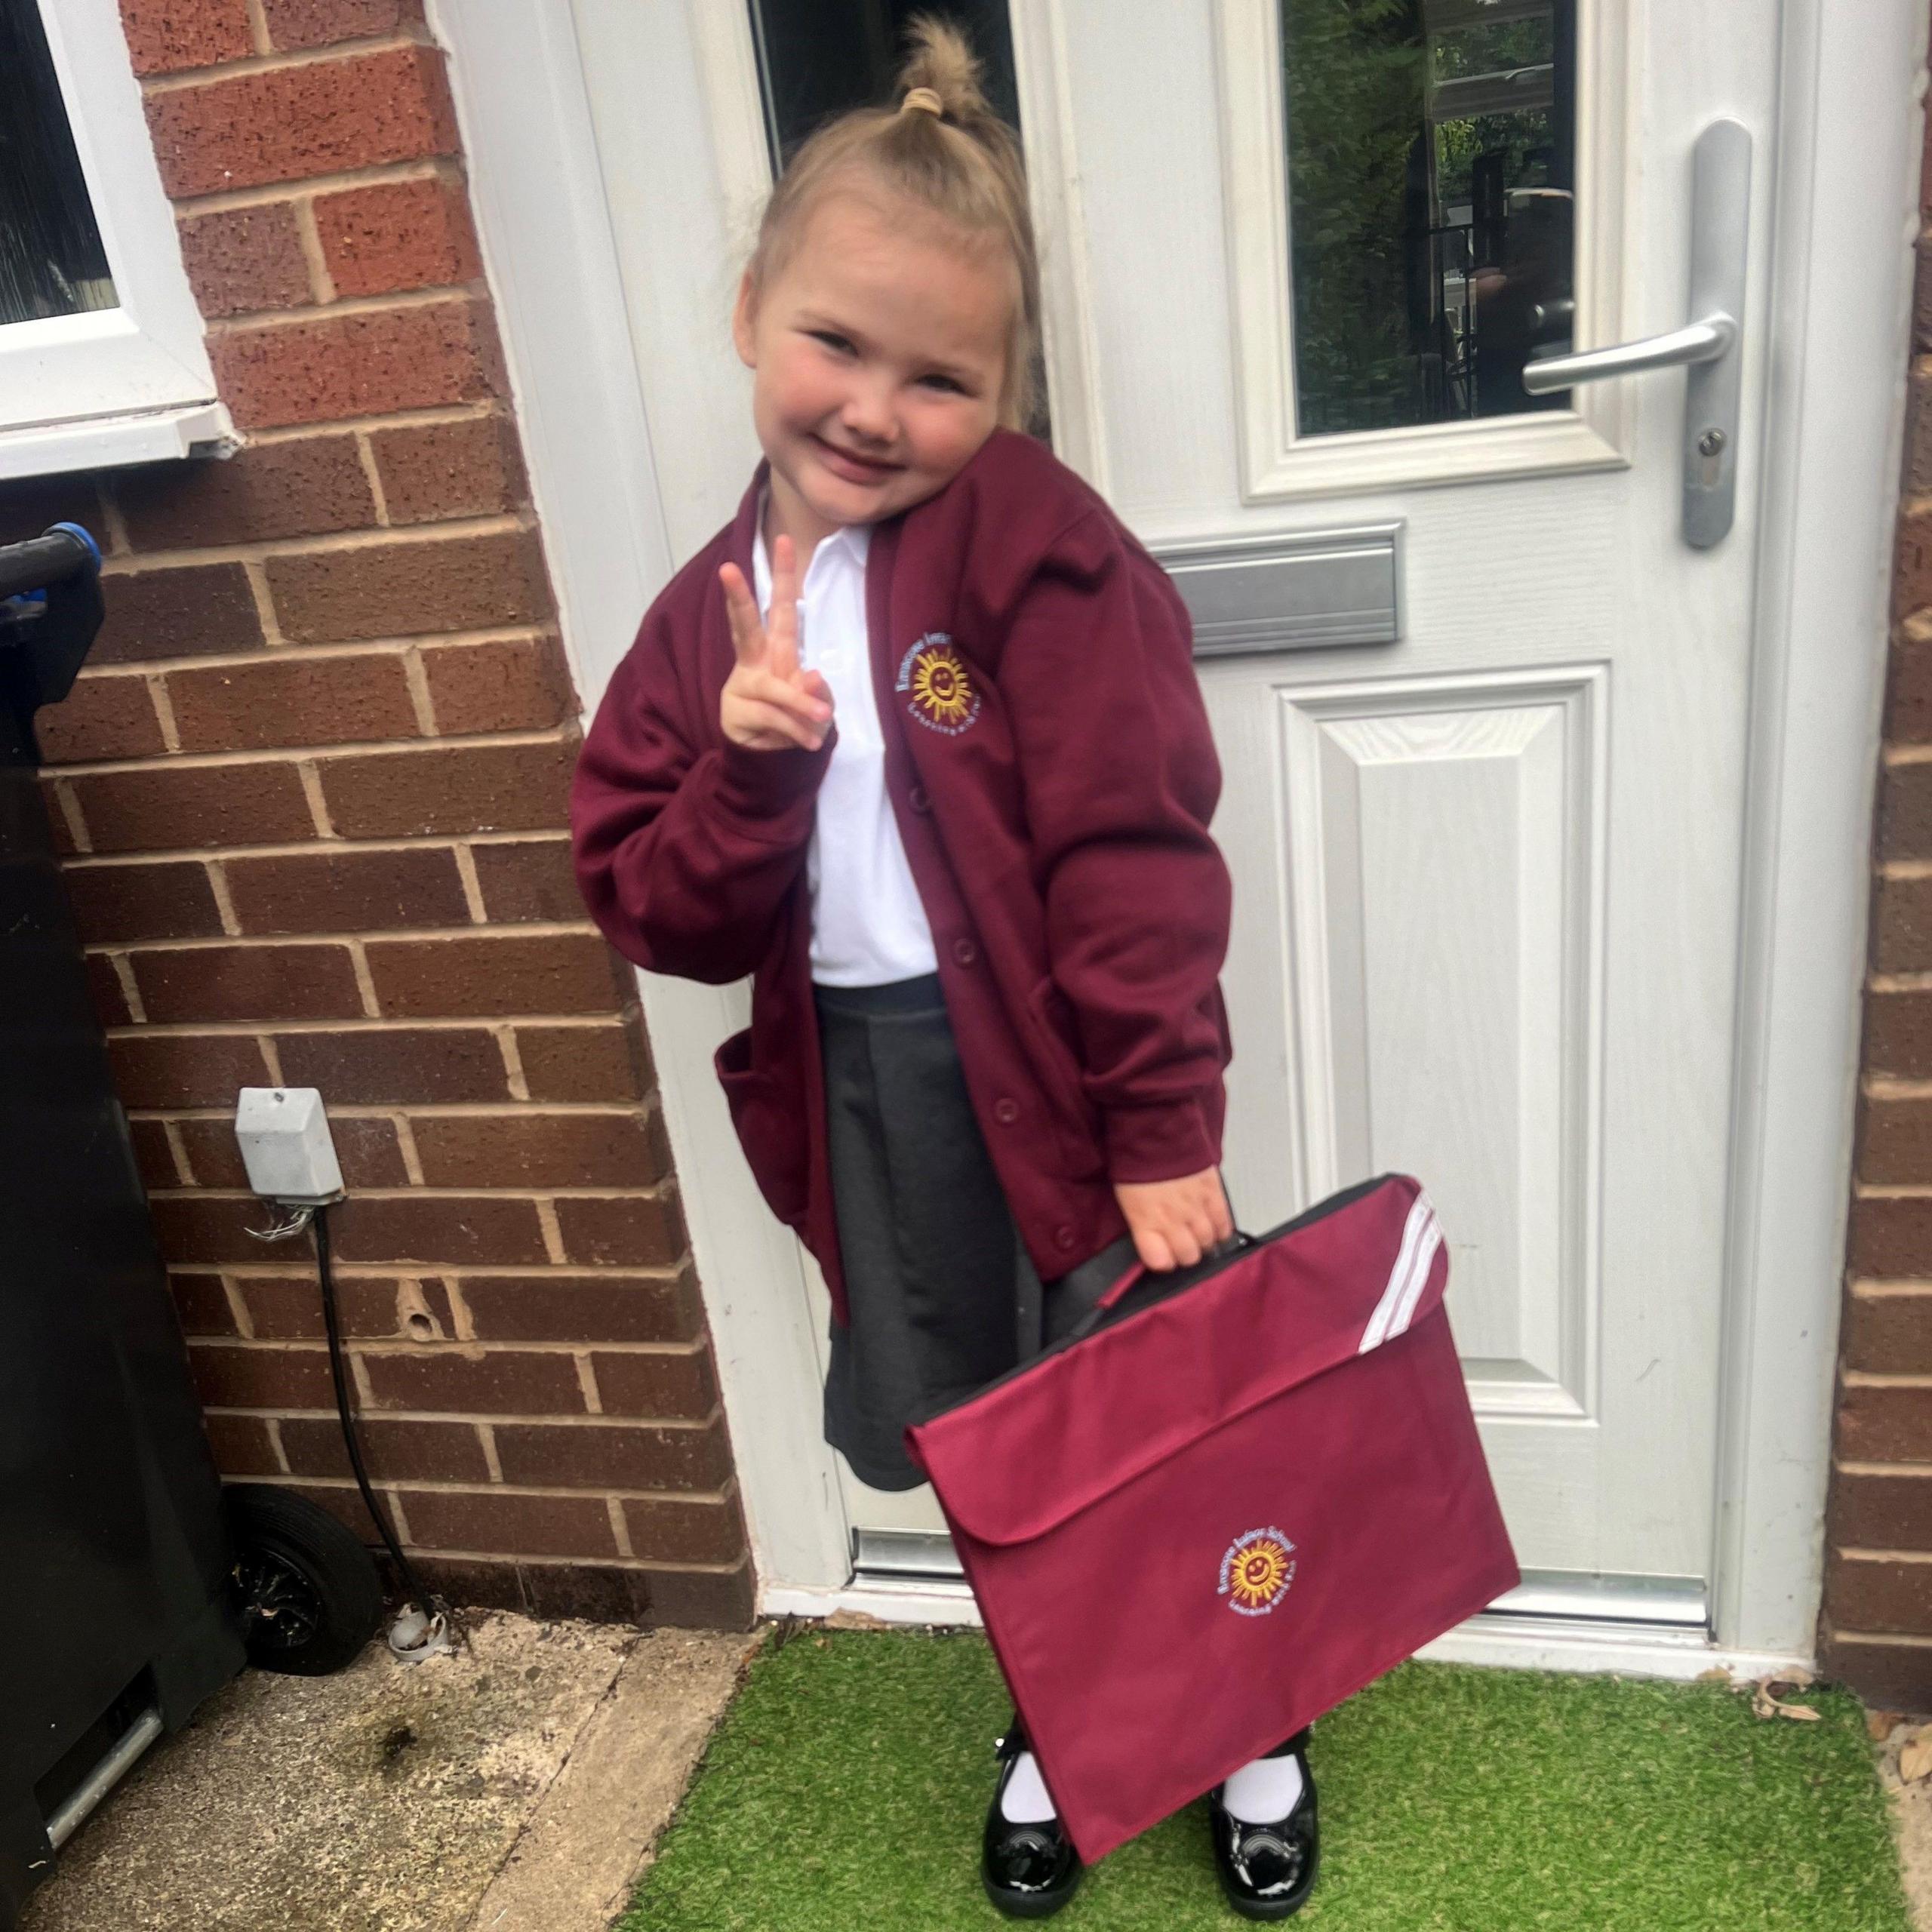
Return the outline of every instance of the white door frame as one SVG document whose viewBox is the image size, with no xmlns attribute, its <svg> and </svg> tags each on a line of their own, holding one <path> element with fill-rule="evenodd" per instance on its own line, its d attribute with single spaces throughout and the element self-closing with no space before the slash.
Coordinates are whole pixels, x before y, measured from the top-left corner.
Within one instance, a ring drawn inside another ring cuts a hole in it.
<svg viewBox="0 0 1932 1932">
<path fill-rule="evenodd" d="M 1728 1247 L 1724 1288 L 1717 1546 L 1712 1554 L 1715 1645 L 1687 1650 L 1681 1638 L 1602 1643 L 1587 1629 L 1466 1646 L 1500 1660 L 1690 1673 L 1713 1660 L 1808 1660 L 1814 1651 L 1865 957 L 1869 857 L 1909 324 L 1926 35 L 1924 0 L 1783 0 L 1779 121 L 1762 177 L 1776 198 L 1764 454 L 1763 537 L 1755 596 Z M 448 50 L 478 220 L 571 661 L 588 708 L 673 565 L 570 7 L 558 0 L 432 0 L 436 31 Z M 767 1610 L 863 1602 L 887 1614 L 950 1621 L 944 1598 L 849 1592 L 845 1526 L 831 1455 L 798 1390 L 817 1362 L 796 1245 L 767 1215 L 755 1213 L 709 1064 L 709 1047 L 742 1011 L 744 993 L 640 976 Z M 657 22 L 714 42 L 722 0 L 647 0 Z M 703 139 L 703 103 L 654 100 L 651 111 L 688 115 Z"/>
</svg>

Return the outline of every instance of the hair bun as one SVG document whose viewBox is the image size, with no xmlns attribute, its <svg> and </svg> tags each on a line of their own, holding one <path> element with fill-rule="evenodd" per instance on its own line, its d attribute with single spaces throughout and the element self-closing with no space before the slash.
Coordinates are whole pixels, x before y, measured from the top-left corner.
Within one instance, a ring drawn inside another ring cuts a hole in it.
<svg viewBox="0 0 1932 1932">
<path fill-rule="evenodd" d="M 962 124 L 990 112 L 983 83 L 983 66 L 960 27 L 934 14 L 921 14 L 909 22 L 906 33 L 907 54 L 897 75 L 903 112 L 908 106 L 924 108 L 945 119 Z M 923 99 L 914 103 L 913 96 L 930 94 L 937 105 L 928 108 Z"/>
</svg>

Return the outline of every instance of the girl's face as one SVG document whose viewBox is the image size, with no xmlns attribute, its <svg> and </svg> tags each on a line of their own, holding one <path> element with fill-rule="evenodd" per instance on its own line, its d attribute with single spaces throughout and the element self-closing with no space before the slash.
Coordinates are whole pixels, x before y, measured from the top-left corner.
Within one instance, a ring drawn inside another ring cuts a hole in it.
<svg viewBox="0 0 1932 1932">
<path fill-rule="evenodd" d="M 937 494 L 977 451 L 997 425 L 1017 276 L 994 249 L 906 203 L 853 191 L 829 192 L 811 211 L 789 257 L 761 288 L 742 282 L 734 318 L 734 339 L 742 359 L 754 370 L 754 425 L 771 467 L 775 528 L 810 544 L 841 526 L 889 518 Z"/>
</svg>

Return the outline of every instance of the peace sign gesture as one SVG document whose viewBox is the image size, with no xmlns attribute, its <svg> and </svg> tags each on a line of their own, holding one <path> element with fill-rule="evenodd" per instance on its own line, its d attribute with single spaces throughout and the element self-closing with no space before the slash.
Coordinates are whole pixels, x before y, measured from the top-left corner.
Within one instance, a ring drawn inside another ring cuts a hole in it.
<svg viewBox="0 0 1932 1932">
<path fill-rule="evenodd" d="M 737 660 L 721 695 L 720 722 L 728 739 L 749 749 L 774 750 L 795 745 L 814 752 L 821 747 L 833 709 L 829 688 L 820 673 L 800 669 L 798 647 L 798 575 L 792 539 L 781 534 L 773 545 L 771 595 L 768 620 L 761 622 L 755 600 L 741 570 L 728 561 L 719 569 Z"/>
</svg>

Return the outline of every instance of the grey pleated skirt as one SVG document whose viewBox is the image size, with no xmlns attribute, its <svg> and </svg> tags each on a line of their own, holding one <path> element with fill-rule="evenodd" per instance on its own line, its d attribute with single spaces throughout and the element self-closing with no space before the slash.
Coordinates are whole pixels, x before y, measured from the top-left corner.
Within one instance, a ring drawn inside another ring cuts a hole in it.
<svg viewBox="0 0 1932 1932">
<path fill-rule="evenodd" d="M 814 987 L 824 1065 L 829 1161 L 850 1322 L 832 1322 L 823 1411 L 825 1436 L 864 1483 L 883 1490 L 908 1490 L 924 1481 L 903 1447 L 906 1422 L 969 1394 L 1036 1354 L 1072 1327 L 1134 1259 L 1132 1241 L 1125 1235 L 1067 1274 L 1043 1283 L 1020 1241 L 971 1106 L 937 975 L 864 988 Z"/>
</svg>

